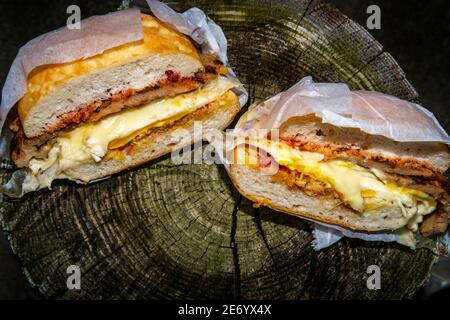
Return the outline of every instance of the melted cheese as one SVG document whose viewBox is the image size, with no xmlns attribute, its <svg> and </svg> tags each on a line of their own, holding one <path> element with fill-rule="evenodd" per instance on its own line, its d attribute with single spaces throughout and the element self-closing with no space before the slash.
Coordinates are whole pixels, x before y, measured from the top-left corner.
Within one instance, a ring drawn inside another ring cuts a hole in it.
<svg viewBox="0 0 450 320">
<path fill-rule="evenodd" d="M 319 153 L 305 152 L 295 149 L 284 143 L 262 139 L 249 139 L 248 144 L 260 149 L 264 150 L 270 154 L 278 164 L 297 171 L 304 173 L 333 187 L 340 195 L 343 201 L 356 211 L 364 213 L 376 212 L 387 202 L 400 206 L 405 217 L 412 218 L 410 228 L 413 230 L 423 215 L 431 213 L 436 207 L 436 200 L 427 194 L 421 191 L 397 186 L 380 180 L 371 170 L 358 165 L 338 160 L 324 161 L 324 156 Z M 255 164 L 254 159 L 242 159 L 242 163 Z"/>
<path fill-rule="evenodd" d="M 167 124 L 175 121 L 181 118 L 190 113 L 191 112 L 183 112 L 167 119 L 156 122 L 144 127 L 141 129 L 135 131 L 129 135 L 128 136 L 115 139 L 108 144 L 108 149 L 110 150 L 117 149 L 125 145 L 133 140 L 138 136 L 145 133 L 150 129 L 152 128 L 161 127 Z"/>
<path fill-rule="evenodd" d="M 109 149 L 114 149 L 124 145 L 140 134 L 155 126 L 160 126 L 190 113 L 222 96 L 237 84 L 227 78 L 219 76 L 197 90 L 172 97 L 166 97 L 151 102 L 138 108 L 132 108 L 106 117 L 97 122 L 83 125 L 67 133 L 56 138 L 47 158 L 43 160 L 32 159 L 29 164 L 33 176 L 50 176 L 43 182 L 48 187 L 54 178 L 61 176 L 65 170 L 93 160 L 101 161 Z"/>
</svg>

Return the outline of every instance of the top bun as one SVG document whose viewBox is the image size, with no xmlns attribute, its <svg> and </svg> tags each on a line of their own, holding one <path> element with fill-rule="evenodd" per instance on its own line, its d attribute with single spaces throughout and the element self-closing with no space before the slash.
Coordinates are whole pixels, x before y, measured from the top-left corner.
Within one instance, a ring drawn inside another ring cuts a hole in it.
<svg viewBox="0 0 450 320">
<path fill-rule="evenodd" d="M 203 67 L 198 52 L 188 37 L 183 35 L 166 24 L 148 15 L 142 14 L 141 19 L 144 37 L 142 40 L 130 42 L 107 50 L 100 54 L 88 58 L 66 63 L 46 65 L 35 68 L 29 75 L 27 79 L 27 91 L 18 104 L 18 111 L 26 136 L 31 137 L 39 136 L 57 121 L 59 116 L 71 112 L 75 112 L 81 108 L 94 102 L 106 99 L 114 94 L 131 89 L 138 90 L 153 85 L 165 77 L 165 72 L 170 70 L 184 76 L 191 76 Z"/>
</svg>

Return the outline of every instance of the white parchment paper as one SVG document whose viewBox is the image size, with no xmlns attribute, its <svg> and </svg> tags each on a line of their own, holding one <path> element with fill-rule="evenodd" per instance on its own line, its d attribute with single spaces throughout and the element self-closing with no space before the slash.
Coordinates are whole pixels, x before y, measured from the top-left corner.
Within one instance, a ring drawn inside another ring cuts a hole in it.
<svg viewBox="0 0 450 320">
<path fill-rule="evenodd" d="M 367 91 L 351 91 L 345 83 L 315 83 L 311 77 L 305 77 L 288 90 L 252 108 L 237 128 L 245 130 L 260 128 L 269 130 L 278 128 L 289 119 L 293 117 L 314 114 L 323 120 L 322 122 L 342 127 L 358 128 L 367 133 L 374 135 L 381 135 L 398 142 L 438 142 L 450 144 L 450 138 L 431 112 L 419 105 L 383 93 Z"/>
</svg>

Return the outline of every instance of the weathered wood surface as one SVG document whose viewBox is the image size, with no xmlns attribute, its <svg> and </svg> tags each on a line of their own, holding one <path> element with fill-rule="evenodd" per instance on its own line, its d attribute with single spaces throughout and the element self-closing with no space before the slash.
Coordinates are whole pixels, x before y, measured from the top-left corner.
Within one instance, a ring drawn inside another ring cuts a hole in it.
<svg viewBox="0 0 450 320">
<path fill-rule="evenodd" d="M 95 184 L 84 186 L 61 182 L 51 190 L 41 191 L 18 201 L 2 197 L 0 216 L 5 230 L 30 282 L 46 297 L 70 299 L 75 298 L 275 298 L 299 299 L 312 298 L 396 298 L 411 297 L 425 281 L 434 258 L 433 254 L 424 248 L 413 252 L 396 244 L 374 243 L 346 239 L 323 251 L 314 252 L 311 247 L 312 234 L 308 224 L 302 220 L 261 207 L 256 209 L 236 192 L 223 168 L 215 165 L 175 165 L 167 158 Z M 196 4 L 222 26 L 229 40 L 230 63 L 251 94 L 251 102 L 266 98 L 290 86 L 308 74 L 320 81 L 344 81 L 352 87 L 382 91 L 407 99 L 417 99 L 417 94 L 391 56 L 361 27 L 330 6 L 320 1 L 182 1 L 171 4 L 181 11 Z M 82 290 L 66 290 L 66 267 L 73 264 L 80 266 L 82 273 Z M 382 290 L 367 290 L 367 267 L 374 264 L 380 266 L 382 275 Z M 3 162 L 0 177 L 5 182 L 13 170 L 11 165 Z"/>
</svg>

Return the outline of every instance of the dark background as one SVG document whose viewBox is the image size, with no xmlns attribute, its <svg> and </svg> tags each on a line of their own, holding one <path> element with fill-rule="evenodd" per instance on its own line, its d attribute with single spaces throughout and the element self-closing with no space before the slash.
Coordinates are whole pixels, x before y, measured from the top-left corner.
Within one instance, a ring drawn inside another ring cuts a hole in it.
<svg viewBox="0 0 450 320">
<path fill-rule="evenodd" d="M 368 16 L 366 10 L 369 5 L 376 4 L 381 8 L 381 30 L 370 30 L 372 34 L 397 61 L 405 72 L 407 77 L 419 93 L 422 104 L 434 112 L 446 130 L 450 131 L 449 107 L 447 97 L 450 91 L 450 1 L 444 0 L 421 1 L 389 0 L 327 0 L 348 16 L 365 27 Z M 0 0 L 0 83 L 2 87 L 10 66 L 19 48 L 29 40 L 41 34 L 65 25 L 67 17 L 66 11 L 67 5 L 76 4 L 80 6 L 83 18 L 95 14 L 102 14 L 116 9 L 122 0 L 88 0 L 36 1 Z M 37 297 L 30 287 L 21 270 L 17 259 L 11 251 L 5 235 L 0 232 L 0 299 L 31 299 Z M 436 269 L 443 269 L 441 263 Z"/>
</svg>

